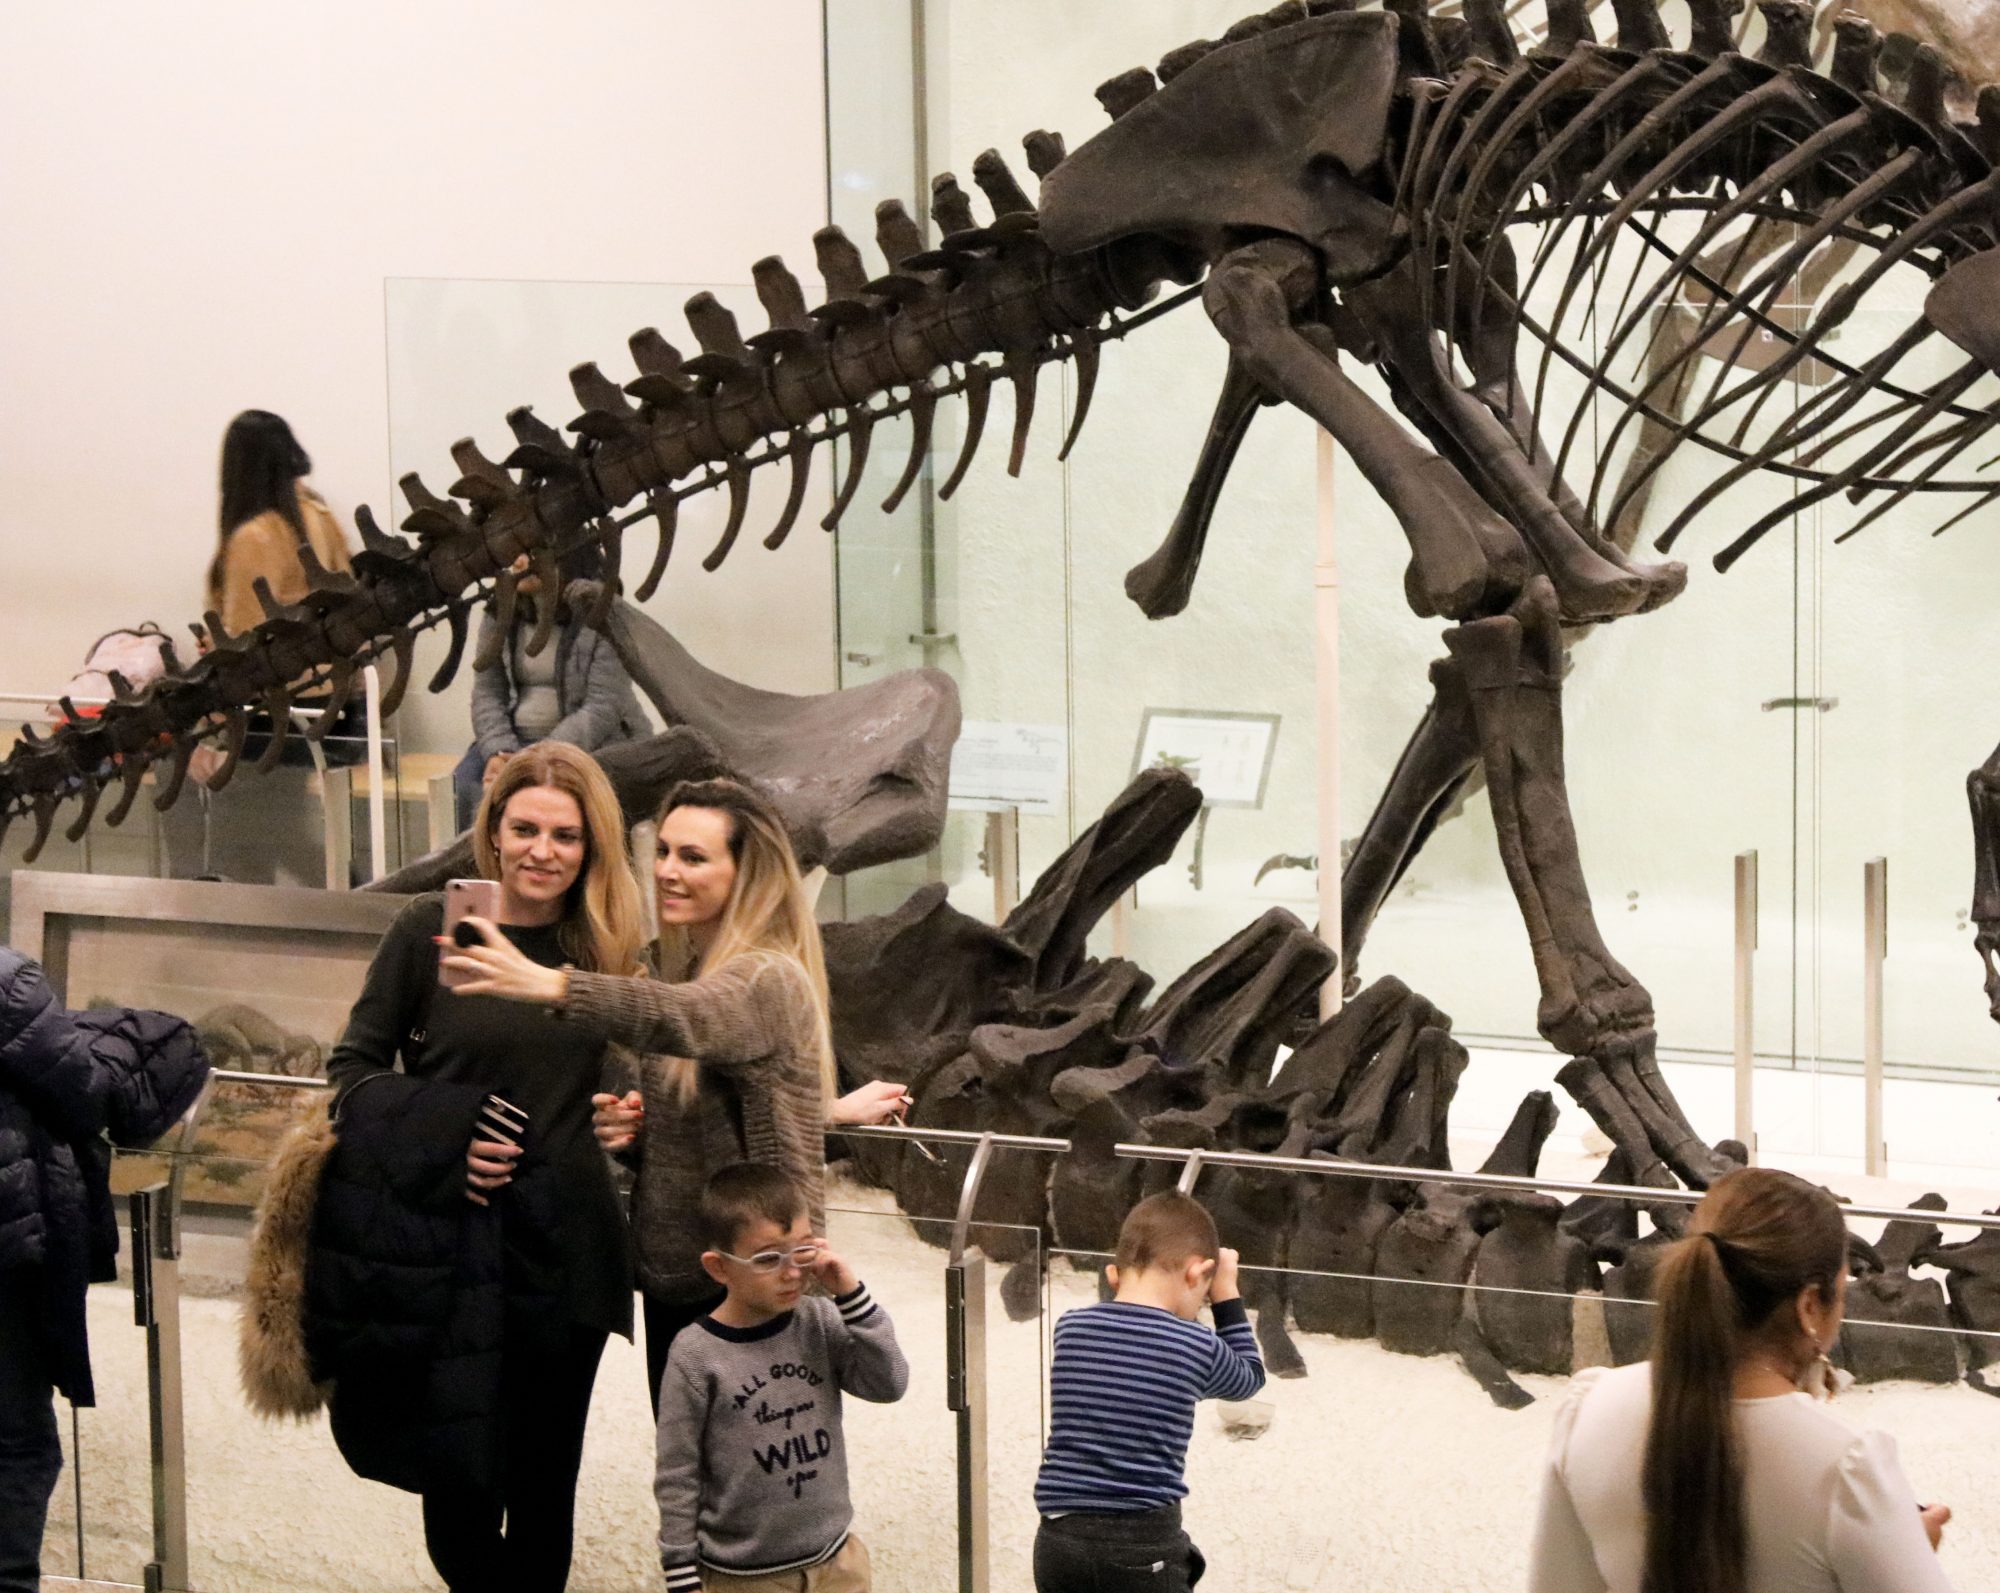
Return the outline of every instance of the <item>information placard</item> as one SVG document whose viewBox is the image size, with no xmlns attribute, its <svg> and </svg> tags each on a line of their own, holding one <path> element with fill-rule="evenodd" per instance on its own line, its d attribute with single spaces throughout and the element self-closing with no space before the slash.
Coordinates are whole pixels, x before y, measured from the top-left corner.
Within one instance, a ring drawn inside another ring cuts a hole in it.
<svg viewBox="0 0 2000 1593">
<path fill-rule="evenodd" d="M 1067 731 L 1063 725 L 997 722 L 965 720 L 953 752 L 949 788 L 950 806 L 963 810 L 991 811 L 1011 807 L 1024 814 L 1053 815 L 1064 811 L 1067 798 Z"/>
<path fill-rule="evenodd" d="M 1206 807 L 1261 808 L 1281 718 L 1278 714 L 1155 708 L 1145 708 L 1133 765 L 1133 776 L 1146 767 L 1169 766 L 1184 769 L 1202 791 Z"/>
</svg>

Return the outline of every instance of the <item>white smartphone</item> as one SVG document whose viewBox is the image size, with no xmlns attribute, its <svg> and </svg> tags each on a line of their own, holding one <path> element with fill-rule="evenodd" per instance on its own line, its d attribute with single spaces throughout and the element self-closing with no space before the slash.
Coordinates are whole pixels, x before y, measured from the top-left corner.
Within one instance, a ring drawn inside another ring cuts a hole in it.
<svg viewBox="0 0 2000 1593">
<path fill-rule="evenodd" d="M 443 965 L 444 958 L 460 946 L 478 943 L 477 932 L 462 923 L 467 917 L 478 916 L 493 920 L 499 908 L 500 889 L 498 881 L 477 879 L 451 879 L 445 883 L 443 929 L 447 944 L 439 948 L 438 982 L 442 987 L 453 988 L 465 982 L 464 978 L 447 971 Z"/>
</svg>

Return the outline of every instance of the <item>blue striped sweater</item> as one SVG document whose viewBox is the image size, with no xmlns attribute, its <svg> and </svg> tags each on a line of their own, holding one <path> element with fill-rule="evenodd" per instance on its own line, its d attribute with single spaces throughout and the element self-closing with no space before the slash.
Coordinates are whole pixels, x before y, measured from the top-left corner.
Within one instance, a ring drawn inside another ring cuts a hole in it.
<svg viewBox="0 0 2000 1593">
<path fill-rule="evenodd" d="M 1244 1400 L 1262 1388 L 1265 1374 L 1255 1338 L 1240 1298 L 1213 1304 L 1214 1331 L 1155 1307 L 1112 1300 L 1067 1312 L 1054 1330 L 1050 1435 L 1035 1488 L 1040 1514 L 1143 1511 L 1172 1505 L 1187 1495 L 1184 1472 L 1196 1404 L 1203 1399 Z"/>
</svg>

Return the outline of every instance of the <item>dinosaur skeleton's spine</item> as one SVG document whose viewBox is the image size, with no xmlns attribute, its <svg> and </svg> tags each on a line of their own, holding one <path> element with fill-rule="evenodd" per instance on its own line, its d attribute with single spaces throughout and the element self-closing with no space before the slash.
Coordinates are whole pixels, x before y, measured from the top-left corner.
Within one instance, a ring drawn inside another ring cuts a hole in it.
<svg viewBox="0 0 2000 1593">
<path fill-rule="evenodd" d="M 460 475 L 443 497 L 412 474 L 401 481 L 414 543 L 383 533 L 365 508 L 356 514 L 363 545 L 351 577 L 308 566 L 312 590 L 302 603 L 282 607 L 262 591 L 268 618 L 247 634 L 229 637 L 209 615 L 210 651 L 136 693 L 115 680 L 116 699 L 92 720 L 65 706 L 67 722 L 46 740 L 30 731 L 0 767 L 0 832 L 25 812 L 37 825 L 28 860 L 47 842 L 59 803 L 79 799 L 71 840 L 91 823 L 106 788 L 122 786 L 107 821 L 124 819 L 150 766 L 166 765 L 154 802 L 163 809 L 178 797 L 197 743 L 219 735 L 224 756 L 211 789 L 232 777 L 253 706 L 268 708 L 277 727 L 264 761 L 277 757 L 293 691 L 303 682 L 330 684 L 336 712 L 365 664 L 392 652 L 400 665 L 393 698 L 408 684 L 416 631 L 448 622 L 452 644 L 431 688 L 442 689 L 460 664 L 472 604 L 490 587 L 505 619 L 514 609 L 514 561 L 526 557 L 552 591 L 561 555 L 596 542 L 617 576 L 624 527 L 616 512 L 637 500 L 660 521 L 660 545 L 638 595 L 651 595 L 672 550 L 678 501 L 722 485 L 731 495 L 726 532 L 703 562 L 712 569 L 728 554 L 744 522 L 751 472 L 783 458 L 792 470 L 787 502 L 765 545 L 778 546 L 801 511 L 812 451 L 835 436 L 849 441 L 846 476 L 824 525 L 831 531 L 859 488 L 873 426 L 894 414 L 912 416 L 911 458 L 890 500 L 904 496 L 928 451 L 932 407 L 945 393 L 964 392 L 971 415 L 959 461 L 944 489 L 955 488 L 978 445 L 992 382 L 1008 379 L 1016 391 L 1011 470 L 1020 470 L 1040 364 L 1073 358 L 1081 375 L 1071 442 L 1087 405 L 1099 343 L 1126 330 L 1116 316 L 1145 302 L 1155 279 L 1125 280 L 1116 249 L 1058 258 L 1037 237 L 1033 206 L 996 153 L 987 152 L 973 170 L 996 215 L 979 227 L 968 198 L 949 175 L 935 181 L 932 213 L 945 237 L 933 251 L 900 203 L 878 209 L 878 240 L 892 270 L 871 281 L 856 247 L 833 226 L 814 238 L 829 302 L 808 312 L 800 284 L 775 256 L 752 270 L 769 329 L 745 338 L 727 308 L 704 292 L 686 310 L 702 352 L 687 360 L 651 328 L 630 340 L 640 376 L 622 388 L 591 364 L 570 373 L 583 412 L 571 424 L 573 444 L 524 407 L 507 416 L 517 447 L 496 463 L 467 438 L 451 450 Z M 1043 175 L 1063 157 L 1060 138 L 1040 132 L 1026 141 L 1032 166 Z"/>
</svg>

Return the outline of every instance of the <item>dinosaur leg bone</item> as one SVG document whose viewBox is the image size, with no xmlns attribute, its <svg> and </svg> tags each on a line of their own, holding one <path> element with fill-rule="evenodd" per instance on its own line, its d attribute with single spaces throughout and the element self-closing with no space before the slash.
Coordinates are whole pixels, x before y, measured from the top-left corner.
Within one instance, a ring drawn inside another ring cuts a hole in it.
<svg viewBox="0 0 2000 1593">
<path fill-rule="evenodd" d="M 1615 1135 L 1637 1169 L 1662 1159 L 1692 1185 L 1704 1186 L 1728 1167 L 1687 1124 L 1653 1061 L 1654 1017 L 1649 993 L 1609 952 L 1595 922 L 1578 854 L 1565 783 L 1560 695 L 1562 648 L 1554 593 L 1547 581 L 1536 579 L 1508 615 L 1473 622 L 1446 633 L 1450 657 L 1436 672 L 1447 681 L 1455 671 L 1472 704 L 1502 860 L 1522 911 L 1542 992 L 1537 1024 L 1547 1040 L 1573 1057 L 1589 1059 L 1623 1104 Z M 1645 1140 L 1628 1144 L 1634 1119 Z"/>
<path fill-rule="evenodd" d="M 1460 386 L 1445 361 L 1438 335 L 1423 319 L 1421 293 L 1408 263 L 1393 273 L 1346 290 L 1344 298 L 1370 332 L 1384 366 L 1468 460 L 1485 499 L 1516 528 L 1553 585 L 1565 622 L 1609 619 L 1658 607 L 1685 587 L 1686 571 L 1681 564 L 1637 565 L 1614 555 L 1559 503 L 1552 470 L 1538 441 L 1525 448 L 1521 437 L 1535 434 L 1532 413 L 1519 416 L 1514 430 L 1480 398 Z"/>
<path fill-rule="evenodd" d="M 1342 944 L 1346 982 L 1351 985 L 1365 939 L 1382 905 L 1479 764 L 1480 748 L 1469 701 L 1455 672 L 1448 671 L 1441 680 L 1434 672 L 1437 693 L 1406 745 L 1342 875 Z"/>
<path fill-rule="evenodd" d="M 1125 591 L 1149 619 L 1165 618 L 1185 610 L 1200 562 L 1209 525 L 1224 482 L 1253 417 L 1266 398 L 1239 359 L 1232 352 L 1223 386 L 1190 484 L 1170 531 L 1159 549 L 1127 573 Z"/>
<path fill-rule="evenodd" d="M 1204 288 L 1204 305 L 1244 369 L 1259 385 L 1303 410 L 1335 437 L 1391 508 L 1410 542 L 1413 563 L 1405 584 L 1418 611 L 1460 619 L 1496 611 L 1510 601 L 1528 572 L 1525 550 L 1513 529 L 1487 506 L 1448 462 L 1426 449 L 1347 377 L 1335 359 L 1294 324 L 1294 309 L 1316 278 L 1316 262 L 1305 246 L 1283 240 L 1269 240 L 1232 252 L 1215 265 Z"/>
<path fill-rule="evenodd" d="M 1967 788 L 1972 817 L 1975 860 L 1975 880 L 1971 916 L 1977 927 L 1976 948 L 1984 962 L 1986 971 L 1985 987 L 1992 1016 L 2000 1022 L 2000 963 L 1996 963 L 1996 953 L 2000 953 L 2000 748 L 1968 777 Z"/>
</svg>

